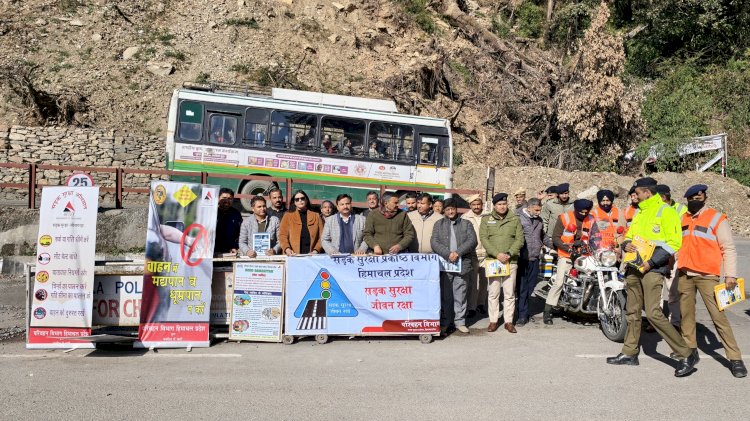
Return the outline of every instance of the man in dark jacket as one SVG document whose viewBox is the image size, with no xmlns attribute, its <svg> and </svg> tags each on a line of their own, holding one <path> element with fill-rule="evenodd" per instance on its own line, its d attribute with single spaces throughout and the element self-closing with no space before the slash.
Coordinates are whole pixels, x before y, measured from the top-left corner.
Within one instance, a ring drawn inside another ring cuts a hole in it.
<svg viewBox="0 0 750 421">
<path fill-rule="evenodd" d="M 432 232 L 431 241 L 431 246 L 434 252 L 451 263 L 460 263 L 459 272 L 441 272 L 441 304 L 442 308 L 441 333 L 445 333 L 452 318 L 457 330 L 465 334 L 469 334 L 469 329 L 465 325 L 465 317 L 467 306 L 467 289 L 468 279 L 472 269 L 472 255 L 477 245 L 477 240 L 472 223 L 460 217 L 457 211 L 457 202 L 453 199 L 447 199 L 444 203 L 444 213 L 445 217 L 436 222 Z"/>
<path fill-rule="evenodd" d="M 538 280 L 539 270 L 539 258 L 541 253 L 542 245 L 552 248 L 552 243 L 549 237 L 544 234 L 543 223 L 540 216 L 541 210 L 541 202 L 538 198 L 533 198 L 528 200 L 527 206 L 518 213 L 524 233 L 525 243 L 520 256 L 518 266 L 520 285 L 520 292 L 518 306 L 518 320 L 515 326 L 520 327 L 529 322 L 528 304 Z"/>
<path fill-rule="evenodd" d="M 219 194 L 214 251 L 215 254 L 232 253 L 236 253 L 239 248 L 239 240 L 240 230 L 243 220 L 241 213 L 233 207 L 234 193 L 230 188 L 221 188 Z"/>
<path fill-rule="evenodd" d="M 384 193 L 381 199 L 381 208 L 370 212 L 366 219 L 364 233 L 364 241 L 373 251 L 375 255 L 392 254 L 396 254 L 408 251 L 408 248 L 414 239 L 415 233 L 412 223 L 406 213 L 398 209 L 398 199 L 392 192 Z"/>
</svg>

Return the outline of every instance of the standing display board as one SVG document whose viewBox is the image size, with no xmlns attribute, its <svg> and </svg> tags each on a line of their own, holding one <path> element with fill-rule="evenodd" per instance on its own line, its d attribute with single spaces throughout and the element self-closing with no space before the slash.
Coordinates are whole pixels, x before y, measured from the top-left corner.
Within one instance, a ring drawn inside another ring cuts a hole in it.
<svg viewBox="0 0 750 421">
<path fill-rule="evenodd" d="M 211 294 L 213 267 L 212 261 L 217 213 L 218 187 L 190 183 L 155 181 L 151 184 L 149 207 L 149 218 L 146 242 L 143 293 L 139 332 L 139 340 L 134 345 L 138 347 L 208 347 Z"/>
<path fill-rule="evenodd" d="M 246 340 L 272 342 L 281 342 L 282 336 L 283 316 L 284 272 L 285 264 L 281 262 L 272 262 L 257 261 L 253 262 L 239 262 L 235 264 L 234 273 L 234 286 L 229 333 L 229 340 Z"/>
<path fill-rule="evenodd" d="M 45 187 L 42 191 L 39 228 L 37 240 L 37 268 L 31 300 L 27 347 L 31 349 L 68 348 L 94 348 L 93 343 L 74 339 L 91 335 L 92 321 L 92 299 L 95 259 L 96 227 L 99 192 L 98 187 L 75 188 L 69 187 Z"/>
<path fill-rule="evenodd" d="M 440 313 L 439 258 L 436 254 L 401 254 L 384 256 L 306 256 L 287 259 L 287 270 L 285 300 L 285 335 L 306 336 L 321 334 L 366 335 L 384 335 L 440 333 L 439 317 Z"/>
<path fill-rule="evenodd" d="M 227 261 L 213 262 L 212 290 L 210 312 L 210 323 L 213 325 L 228 325 L 230 320 L 230 310 L 231 306 L 233 282 L 234 276 L 232 263 Z"/>
</svg>

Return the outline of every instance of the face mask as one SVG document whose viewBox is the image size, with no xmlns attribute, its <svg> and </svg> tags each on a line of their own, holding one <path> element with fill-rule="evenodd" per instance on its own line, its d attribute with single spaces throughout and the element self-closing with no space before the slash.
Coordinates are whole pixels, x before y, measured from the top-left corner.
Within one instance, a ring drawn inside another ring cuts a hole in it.
<svg viewBox="0 0 750 421">
<path fill-rule="evenodd" d="M 600 205 L 600 208 L 607 213 L 609 213 L 611 211 L 612 207 L 611 203 L 610 205 Z"/>
<path fill-rule="evenodd" d="M 696 214 L 703 207 L 705 202 L 701 200 L 689 200 L 687 204 L 688 211 L 692 214 Z"/>
<path fill-rule="evenodd" d="M 587 215 L 584 215 L 578 212 L 574 212 L 575 218 L 579 221 L 583 221 Z"/>
</svg>

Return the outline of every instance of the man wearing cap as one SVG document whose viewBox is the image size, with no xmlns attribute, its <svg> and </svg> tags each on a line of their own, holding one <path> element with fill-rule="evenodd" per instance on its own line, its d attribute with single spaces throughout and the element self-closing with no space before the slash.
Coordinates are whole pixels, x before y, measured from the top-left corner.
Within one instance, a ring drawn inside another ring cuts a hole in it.
<svg viewBox="0 0 750 421">
<path fill-rule="evenodd" d="M 542 200 L 544 204 L 548 201 L 552 200 L 557 198 L 557 186 L 552 185 L 554 186 L 549 186 L 544 192 L 547 196 Z"/>
<path fill-rule="evenodd" d="M 514 212 L 517 214 L 524 208 L 527 206 L 526 194 L 526 190 L 522 187 L 521 187 L 516 190 L 514 194 L 515 200 L 515 205 Z"/>
<path fill-rule="evenodd" d="M 438 255 L 452 263 L 457 263 L 460 258 L 461 265 L 458 273 L 454 272 L 441 272 L 441 306 L 442 310 L 441 325 L 441 333 L 445 334 L 451 321 L 455 326 L 457 330 L 465 334 L 469 333 L 465 320 L 467 305 L 467 282 L 472 269 L 472 257 L 478 242 L 472 224 L 468 221 L 459 217 L 456 200 L 451 198 L 444 201 L 444 212 L 445 218 L 441 218 L 436 222 L 431 234 L 431 248 Z"/>
<path fill-rule="evenodd" d="M 617 228 L 619 225 L 619 210 L 613 206 L 614 200 L 614 193 L 610 190 L 601 190 L 596 193 L 598 206 L 592 209 L 591 213 L 596 220 L 597 227 L 602 236 L 603 246 L 607 247 L 611 246 L 613 247 L 617 245 L 616 241 L 618 237 Z"/>
<path fill-rule="evenodd" d="M 569 183 L 562 183 L 556 188 L 557 198 L 546 202 L 543 207 L 541 215 L 544 225 L 545 234 L 551 238 L 552 235 L 560 215 L 572 210 L 573 205 L 570 200 Z"/>
<path fill-rule="evenodd" d="M 408 212 L 408 216 L 414 228 L 415 233 L 415 237 L 408 250 L 413 253 L 432 253 L 433 251 L 430 244 L 433 228 L 436 222 L 442 219 L 443 215 L 433 212 L 433 200 L 431 195 L 427 193 L 423 193 L 418 198 L 415 210 Z"/>
<path fill-rule="evenodd" d="M 487 279 L 483 268 L 486 256 L 486 251 L 479 240 L 472 256 L 472 271 L 469 278 L 468 287 L 468 306 L 467 317 L 471 318 L 475 316 L 477 312 L 485 315 L 487 298 Z M 460 217 L 467 220 L 472 224 L 477 238 L 479 238 L 479 231 L 483 214 L 483 203 L 482 198 L 479 194 L 475 194 L 466 198 L 471 210 L 465 213 Z"/>
<path fill-rule="evenodd" d="M 673 263 L 669 276 L 665 276 L 665 283 L 662 295 L 662 306 L 667 312 L 670 321 L 679 331 L 681 323 L 680 300 L 678 289 L 677 274 L 676 265 Z M 664 203 L 674 208 L 681 218 L 687 212 L 687 207 L 671 199 L 671 190 L 668 185 L 658 184 L 656 187 L 658 193 Z M 674 257 L 676 261 L 678 257 L 677 252 Z"/>
<path fill-rule="evenodd" d="M 627 233 L 623 247 L 624 252 L 638 252 L 632 241 L 636 236 L 651 242 L 655 246 L 650 258 L 637 268 L 628 265 L 625 280 L 626 284 L 627 304 L 626 311 L 627 329 L 621 353 L 614 357 L 607 358 L 607 364 L 624 365 L 638 365 L 639 344 L 642 325 L 641 314 L 645 308 L 647 318 L 651 324 L 672 349 L 680 363 L 674 374 L 677 378 L 687 376 L 695 372 L 696 356 L 691 352 L 682 336 L 668 321 L 661 310 L 661 297 L 663 285 L 663 277 L 668 273 L 670 260 L 681 247 L 682 239 L 679 217 L 676 210 L 664 203 L 656 191 L 656 182 L 652 177 L 637 179 L 634 185 L 639 202 L 639 213 L 635 216 Z"/>
<path fill-rule="evenodd" d="M 483 217 L 480 226 L 480 240 L 485 249 L 488 256 L 495 258 L 502 263 L 509 263 L 510 271 L 509 276 L 489 277 L 488 306 L 490 323 L 487 331 L 492 332 L 497 331 L 500 314 L 500 307 L 499 296 L 502 288 L 504 298 L 503 313 L 505 329 L 511 333 L 516 333 L 513 321 L 515 309 L 515 282 L 517 270 L 517 261 L 524 242 L 523 228 L 517 215 L 509 210 L 506 193 L 497 193 L 492 197 L 493 211 L 488 215 Z"/>
<path fill-rule="evenodd" d="M 695 312 L 696 290 L 700 293 L 724 348 L 733 375 L 739 378 L 744 377 L 748 374 L 740 351 L 725 312 L 719 310 L 714 295 L 714 288 L 721 283 L 722 266 L 724 270 L 724 283 L 729 291 L 737 287 L 737 254 L 729 222 L 724 214 L 705 205 L 707 194 L 707 185 L 698 184 L 689 188 L 685 194 L 688 201 L 688 212 L 682 216 L 682 229 L 683 241 L 677 265 L 679 273 L 678 287 L 682 314 L 682 335 L 697 361 L 696 320 Z"/>
<path fill-rule="evenodd" d="M 551 311 L 553 307 L 557 306 L 565 278 L 572 267 L 571 254 L 572 248 L 577 244 L 588 242 L 590 232 L 596 219 L 590 213 L 594 203 L 587 199 L 578 199 L 573 204 L 573 210 L 567 212 L 560 215 L 555 226 L 555 230 L 552 234 L 552 242 L 558 253 L 557 270 L 555 280 L 549 291 L 545 305 L 543 318 L 544 324 L 549 325 L 553 324 Z"/>
</svg>

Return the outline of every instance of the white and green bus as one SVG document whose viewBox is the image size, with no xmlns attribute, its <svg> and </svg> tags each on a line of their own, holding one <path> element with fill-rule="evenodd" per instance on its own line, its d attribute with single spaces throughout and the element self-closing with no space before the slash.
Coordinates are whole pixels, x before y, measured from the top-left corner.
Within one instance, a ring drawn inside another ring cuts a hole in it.
<svg viewBox="0 0 750 421">
<path fill-rule="evenodd" d="M 294 179 L 294 189 L 303 188 L 313 200 L 332 199 L 342 192 L 351 194 L 356 202 L 364 202 L 367 191 L 372 190 L 372 186 L 354 187 L 337 183 L 387 184 L 395 192 L 400 187 L 432 189 L 450 189 L 452 185 L 452 141 L 449 122 L 445 119 L 398 114 L 394 102 L 389 101 L 274 88 L 270 96 L 204 87 L 187 86 L 174 91 L 169 110 L 166 147 L 167 169 L 225 174 L 266 176 Z M 230 188 L 243 195 L 263 194 L 273 187 L 273 183 L 263 180 L 243 180 L 213 176 L 207 182 Z M 306 179 L 325 183 L 305 184 Z"/>
</svg>

